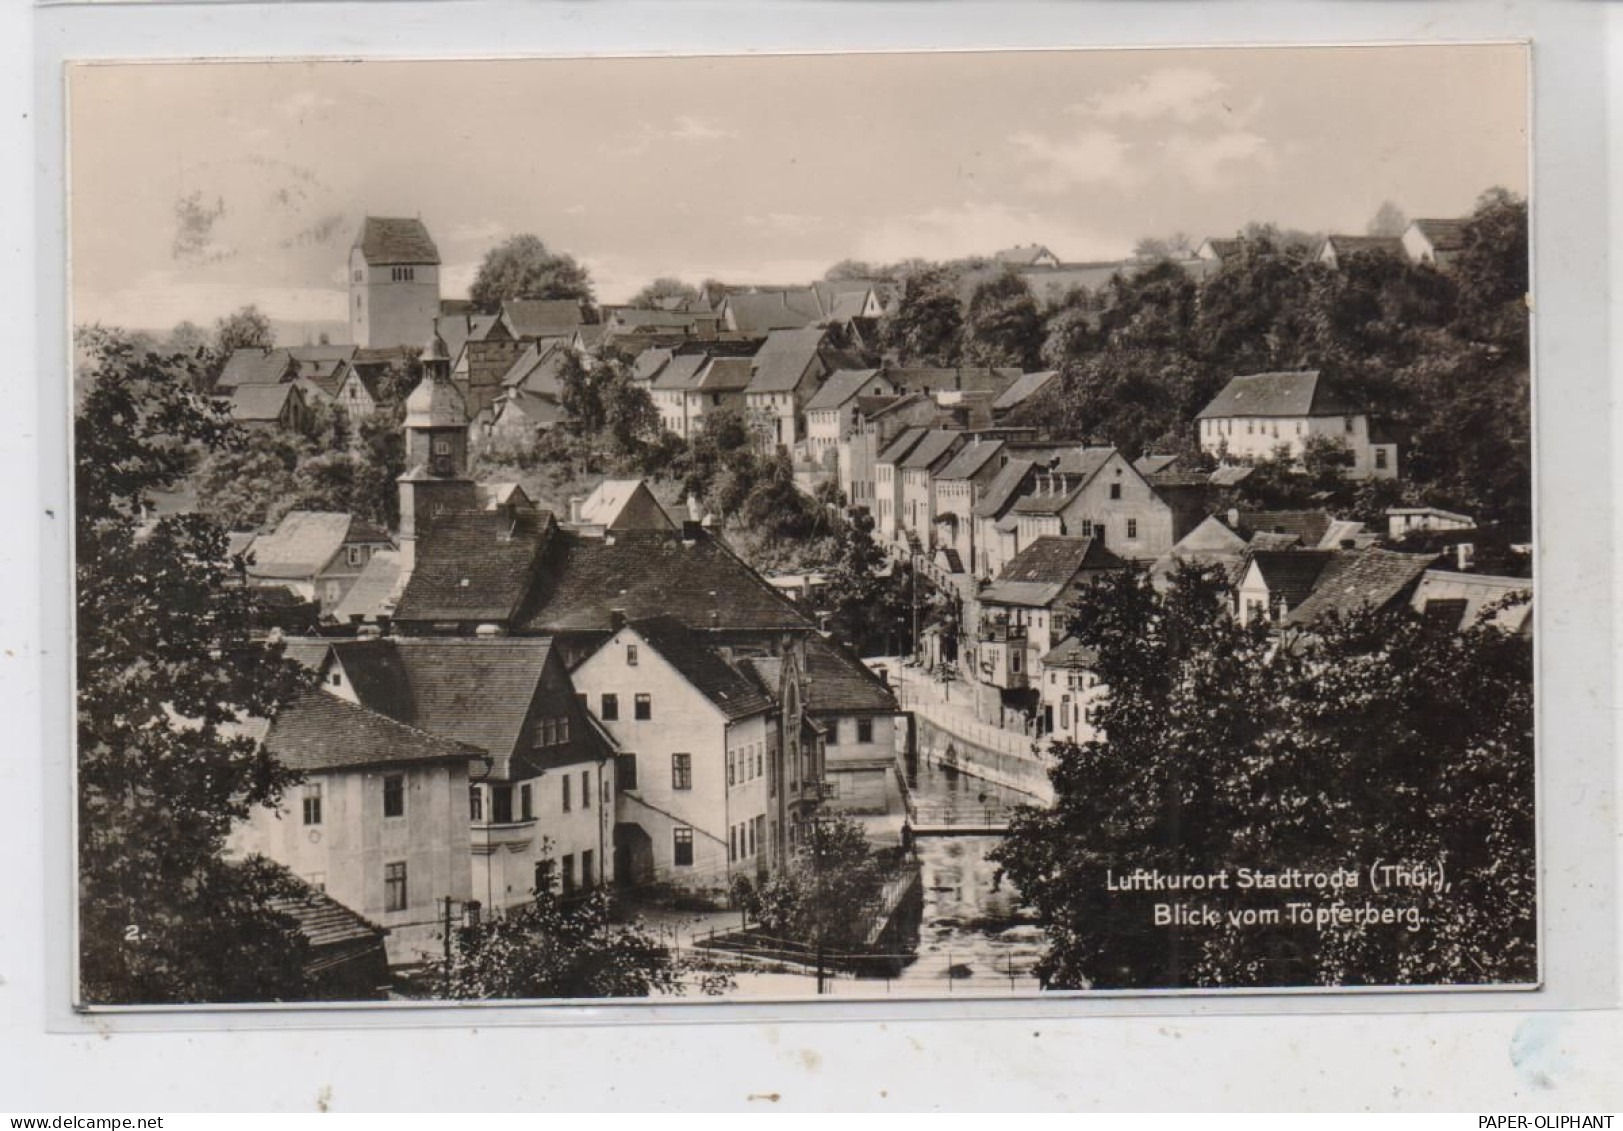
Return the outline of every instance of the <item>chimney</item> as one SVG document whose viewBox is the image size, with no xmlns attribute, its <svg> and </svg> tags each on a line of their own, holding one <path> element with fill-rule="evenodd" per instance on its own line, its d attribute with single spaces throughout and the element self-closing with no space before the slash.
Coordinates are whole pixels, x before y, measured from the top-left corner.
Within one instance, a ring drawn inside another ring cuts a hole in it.
<svg viewBox="0 0 1623 1131">
<path fill-rule="evenodd" d="M 573 524 L 578 524 L 582 522 L 582 509 L 584 501 L 584 497 L 580 496 L 571 496 L 569 500 L 569 506 L 570 522 Z"/>
<path fill-rule="evenodd" d="M 389 635 L 389 625 L 395 619 L 387 613 L 378 613 L 378 635 L 385 636 Z"/>
<path fill-rule="evenodd" d="M 1228 525 L 1232 528 L 1237 529 L 1240 524 L 1239 512 L 1237 508 L 1230 508 L 1227 513 L 1227 519 Z"/>
<path fill-rule="evenodd" d="M 609 617 L 611 631 L 617 633 L 625 627 L 626 623 L 626 618 L 625 609 L 618 607 L 610 608 Z"/>
<path fill-rule="evenodd" d="M 700 522 L 689 519 L 682 522 L 682 541 L 685 546 L 691 546 L 696 542 L 701 526 Z"/>
</svg>

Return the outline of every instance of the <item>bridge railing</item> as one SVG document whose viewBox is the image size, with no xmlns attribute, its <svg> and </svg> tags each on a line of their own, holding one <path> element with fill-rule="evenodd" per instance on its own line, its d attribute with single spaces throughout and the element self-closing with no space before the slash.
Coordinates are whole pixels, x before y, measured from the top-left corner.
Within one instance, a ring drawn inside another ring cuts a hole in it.
<svg viewBox="0 0 1623 1131">
<path fill-rule="evenodd" d="M 1006 827 L 1013 811 L 1007 806 L 937 806 L 908 804 L 909 821 L 916 826 L 965 826 Z"/>
</svg>

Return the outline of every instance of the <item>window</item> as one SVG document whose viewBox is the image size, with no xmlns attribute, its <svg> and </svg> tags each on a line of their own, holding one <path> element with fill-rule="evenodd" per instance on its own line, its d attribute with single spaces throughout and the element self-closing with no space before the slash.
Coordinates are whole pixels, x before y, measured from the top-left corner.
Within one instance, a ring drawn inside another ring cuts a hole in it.
<svg viewBox="0 0 1623 1131">
<path fill-rule="evenodd" d="M 318 783 L 304 785 L 302 807 L 303 824 L 307 826 L 319 826 L 322 822 L 322 786 Z"/>
<path fill-rule="evenodd" d="M 1022 669 L 1022 652 L 1018 649 L 1011 649 L 1010 654 L 1010 661 L 1011 671 L 1016 674 L 1020 673 Z"/>
<path fill-rule="evenodd" d="M 581 803 L 583 809 L 590 808 L 592 803 L 592 796 L 590 788 L 590 771 L 582 771 L 581 776 Z"/>
<path fill-rule="evenodd" d="M 601 698 L 600 717 L 606 721 L 615 721 L 619 720 L 618 705 L 618 696 L 614 693 L 602 693 Z"/>
<path fill-rule="evenodd" d="M 1136 539 L 1138 536 L 1138 526 L 1136 518 L 1129 518 L 1127 521 L 1127 539 Z"/>
<path fill-rule="evenodd" d="M 561 797 L 562 811 L 566 813 L 572 811 L 572 780 L 567 774 L 561 778 Z"/>
<path fill-rule="evenodd" d="M 735 861 L 738 857 L 738 826 L 731 826 L 729 829 L 729 862 Z"/>
<path fill-rule="evenodd" d="M 733 786 L 736 782 L 736 770 L 737 752 L 731 750 L 727 752 L 727 783 L 729 787 Z"/>
<path fill-rule="evenodd" d="M 634 703 L 634 715 L 636 720 L 642 721 L 651 720 L 651 696 L 647 693 L 636 693 Z"/>
<path fill-rule="evenodd" d="M 752 821 L 745 824 L 749 843 L 747 855 L 754 856 L 757 851 L 757 839 L 755 823 Z"/>
<path fill-rule="evenodd" d="M 481 786 L 475 785 L 469 785 L 469 809 L 471 821 L 482 823 L 484 818 L 483 791 Z"/>
<path fill-rule="evenodd" d="M 760 777 L 763 773 L 764 751 L 764 743 L 756 743 L 754 747 L 755 751 L 755 769 L 756 777 Z"/>
<path fill-rule="evenodd" d="M 404 911 L 407 907 L 407 878 L 405 861 L 385 864 L 385 911 Z"/>
<path fill-rule="evenodd" d="M 561 866 L 562 886 L 564 896 L 572 895 L 576 887 L 574 864 L 575 857 L 571 854 L 562 856 Z"/>
<path fill-rule="evenodd" d="M 451 454 L 451 445 L 449 439 L 439 438 L 435 438 L 433 442 L 433 455 L 444 456 Z"/>
<path fill-rule="evenodd" d="M 404 815 L 404 775 L 386 775 L 383 780 L 383 805 L 385 818 L 396 818 Z"/>
<path fill-rule="evenodd" d="M 1378 447 L 1374 449 L 1374 467 L 1378 470 L 1385 470 L 1388 466 L 1388 454 L 1386 449 Z"/>
<path fill-rule="evenodd" d="M 363 272 L 359 269 L 355 269 L 353 272 L 353 282 L 359 282 L 363 281 Z"/>
<path fill-rule="evenodd" d="M 1061 729 L 1069 729 L 1070 725 L 1071 707 L 1071 697 L 1068 695 L 1062 696 L 1059 717 L 1059 724 Z"/>
<path fill-rule="evenodd" d="M 626 648 L 626 662 L 628 666 L 638 666 L 639 657 L 638 654 L 638 646 L 634 644 L 628 644 Z"/>
<path fill-rule="evenodd" d="M 1112 500 L 1120 500 L 1122 497 L 1122 485 L 1118 482 L 1114 482 L 1110 484 L 1110 490 L 1109 495 Z"/>
<path fill-rule="evenodd" d="M 501 824 L 512 823 L 512 786 L 492 786 L 492 818 L 494 823 Z"/>
<path fill-rule="evenodd" d="M 637 778 L 637 762 L 635 753 L 624 753 L 616 756 L 616 773 L 619 789 L 629 791 L 634 791 L 638 789 Z"/>
<path fill-rule="evenodd" d="M 1355 418 L 1351 416 L 1344 417 L 1344 428 L 1347 433 L 1353 433 L 1355 430 L 1354 420 Z"/>
<path fill-rule="evenodd" d="M 528 782 L 520 786 L 520 820 L 529 821 L 534 818 L 532 791 L 532 787 Z"/>
<path fill-rule="evenodd" d="M 857 743 L 871 743 L 873 739 L 873 722 L 871 718 L 858 718 L 856 721 Z"/>
<path fill-rule="evenodd" d="M 1085 519 L 1081 521 L 1079 533 L 1080 537 L 1089 538 L 1093 536 L 1094 532 L 1094 523 L 1090 520 Z"/>
<path fill-rule="evenodd" d="M 691 753 L 672 753 L 672 790 L 691 790 L 692 784 Z"/>
<path fill-rule="evenodd" d="M 581 855 L 581 885 L 583 890 L 589 891 L 594 887 L 595 879 L 595 858 L 593 850 L 584 850 Z"/>
<path fill-rule="evenodd" d="M 362 564 L 362 548 L 358 546 L 350 546 L 347 549 L 348 565 L 353 566 L 358 566 Z"/>
<path fill-rule="evenodd" d="M 690 866 L 694 863 L 693 840 L 693 832 L 691 828 L 685 827 L 678 827 L 673 830 L 673 850 L 674 864 L 678 866 Z"/>
</svg>

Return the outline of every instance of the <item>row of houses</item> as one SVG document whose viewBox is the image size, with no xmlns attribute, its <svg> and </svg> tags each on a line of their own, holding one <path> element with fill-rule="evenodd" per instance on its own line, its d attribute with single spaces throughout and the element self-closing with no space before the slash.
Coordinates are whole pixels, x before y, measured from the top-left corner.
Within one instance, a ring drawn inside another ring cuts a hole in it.
<svg viewBox="0 0 1623 1131">
<path fill-rule="evenodd" d="M 232 834 L 233 852 L 265 854 L 342 907 L 387 931 L 390 960 L 410 963 L 435 946 L 448 907 L 499 910 L 527 901 L 540 886 L 570 897 L 604 885 L 722 900 L 738 875 L 755 881 L 785 866 L 807 820 L 825 804 L 857 809 L 883 803 L 902 714 L 887 684 L 698 523 L 672 518 L 640 481 L 610 481 L 562 517 L 542 510 L 509 485 L 475 483 L 467 474 L 468 413 L 444 352 L 424 349 L 424 378 L 404 406 L 408 470 L 400 482 L 402 523 L 393 536 L 342 516 L 301 516 L 239 548 L 248 584 L 299 588 L 348 615 L 330 636 L 289 636 L 288 652 L 311 669 L 319 687 L 249 727 L 274 755 L 305 775 L 276 811 L 258 811 Z M 320 560 L 316 577 L 292 576 L 296 549 L 302 568 Z"/>
</svg>

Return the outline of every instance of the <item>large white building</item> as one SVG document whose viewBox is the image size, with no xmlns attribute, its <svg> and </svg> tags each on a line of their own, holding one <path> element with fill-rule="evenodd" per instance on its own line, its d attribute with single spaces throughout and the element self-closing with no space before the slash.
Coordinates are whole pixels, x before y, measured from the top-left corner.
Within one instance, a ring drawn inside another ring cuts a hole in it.
<svg viewBox="0 0 1623 1131">
<path fill-rule="evenodd" d="M 1317 436 L 1344 441 L 1354 458 L 1347 475 L 1354 478 L 1395 478 L 1398 473 L 1396 444 L 1378 440 L 1372 433 L 1368 411 L 1336 392 L 1318 370 L 1261 373 L 1236 376 L 1196 417 L 1201 448 L 1227 460 L 1269 459 L 1282 447 L 1299 459 L 1309 437 Z"/>
</svg>

